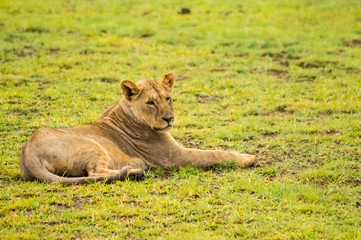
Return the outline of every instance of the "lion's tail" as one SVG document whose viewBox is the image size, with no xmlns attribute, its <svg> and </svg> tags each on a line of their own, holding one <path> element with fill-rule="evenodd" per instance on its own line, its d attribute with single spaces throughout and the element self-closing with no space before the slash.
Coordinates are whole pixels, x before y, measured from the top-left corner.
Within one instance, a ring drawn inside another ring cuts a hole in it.
<svg viewBox="0 0 361 240">
<path fill-rule="evenodd" d="M 21 174 L 24 180 L 32 181 L 37 179 L 44 182 L 49 183 L 72 184 L 76 185 L 77 184 L 85 184 L 95 182 L 109 182 L 117 180 L 125 180 L 128 174 L 128 170 L 132 168 L 127 166 L 122 168 L 119 173 L 112 175 L 108 176 L 84 177 L 62 177 L 52 173 L 41 164 L 39 156 L 37 156 L 26 150 L 26 144 L 25 144 L 22 151 L 20 158 L 20 166 Z"/>
</svg>

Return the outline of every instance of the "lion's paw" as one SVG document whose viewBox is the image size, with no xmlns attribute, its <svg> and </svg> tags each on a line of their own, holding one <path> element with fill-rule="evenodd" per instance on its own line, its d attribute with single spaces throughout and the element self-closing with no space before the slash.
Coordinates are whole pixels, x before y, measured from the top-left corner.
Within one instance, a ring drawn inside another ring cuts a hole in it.
<svg viewBox="0 0 361 240">
<path fill-rule="evenodd" d="M 127 175 L 129 180 L 133 180 L 138 181 L 144 180 L 146 176 L 145 172 L 141 169 L 130 169 L 129 171 L 128 169 Z"/>
<path fill-rule="evenodd" d="M 240 154 L 241 156 L 239 160 L 240 165 L 247 167 L 249 167 L 256 166 L 256 165 L 258 161 L 255 156 L 248 154 Z"/>
</svg>

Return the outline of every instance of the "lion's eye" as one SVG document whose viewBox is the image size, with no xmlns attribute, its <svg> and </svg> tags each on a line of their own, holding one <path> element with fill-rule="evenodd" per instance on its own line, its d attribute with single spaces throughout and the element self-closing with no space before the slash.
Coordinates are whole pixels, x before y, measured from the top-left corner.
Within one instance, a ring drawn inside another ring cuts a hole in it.
<svg viewBox="0 0 361 240">
<path fill-rule="evenodd" d="M 170 102 L 171 100 L 170 96 L 169 98 L 168 96 L 166 99 L 167 102 Z"/>
<path fill-rule="evenodd" d="M 146 104 L 153 106 L 155 106 L 155 103 L 152 101 L 148 101 Z"/>
</svg>

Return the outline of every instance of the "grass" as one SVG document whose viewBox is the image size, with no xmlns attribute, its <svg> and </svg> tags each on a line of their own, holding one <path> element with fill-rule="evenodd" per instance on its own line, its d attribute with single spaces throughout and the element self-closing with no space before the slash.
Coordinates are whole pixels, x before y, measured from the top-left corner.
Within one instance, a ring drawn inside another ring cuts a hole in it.
<svg viewBox="0 0 361 240">
<path fill-rule="evenodd" d="M 101 238 L 162 239 L 361 239 L 361 162 L 361 111 L 361 4 L 357 0 L 301 1 L 274 0 L 270 1 L 110 1 L 11 1 L 1 0 L 0 5 L 0 120 L 1 147 L 0 170 L 0 235 L 2 239 L 97 239 Z M 135 81 L 145 77 L 159 79 L 166 72 L 174 72 L 177 76 L 174 105 L 176 112 L 176 125 L 171 134 L 185 146 L 209 149 L 219 148 L 254 154 L 272 163 L 264 168 L 244 169 L 232 165 L 217 166 L 207 171 L 192 168 L 150 169 L 144 182 L 119 182 L 107 185 L 100 183 L 83 186 L 65 186 L 22 181 L 18 164 L 22 145 L 37 127 L 66 127 L 94 121 L 110 105 L 120 99 L 119 80 L 127 78 Z"/>
</svg>

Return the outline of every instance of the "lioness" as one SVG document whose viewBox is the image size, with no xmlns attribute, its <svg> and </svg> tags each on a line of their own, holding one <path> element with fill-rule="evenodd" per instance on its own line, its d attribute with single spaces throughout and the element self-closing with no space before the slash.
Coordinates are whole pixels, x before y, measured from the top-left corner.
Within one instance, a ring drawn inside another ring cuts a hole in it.
<svg viewBox="0 0 361 240">
<path fill-rule="evenodd" d="M 174 117 L 171 94 L 175 80 L 173 73 L 168 73 L 159 81 L 147 79 L 135 83 L 126 79 L 121 82 L 121 91 L 123 96 L 118 103 L 106 109 L 99 119 L 92 123 L 68 128 L 42 128 L 35 131 L 28 141 L 24 144 L 20 160 L 20 166 L 22 177 L 26 180 L 39 180 L 49 183 L 57 182 L 65 184 L 77 184 L 101 181 L 108 181 L 130 179 L 142 179 L 146 176 L 144 170 L 150 167 L 157 167 L 168 168 L 172 166 L 184 166 L 189 165 L 201 168 L 228 161 L 234 161 L 243 166 L 253 166 L 256 162 L 255 156 L 219 150 L 200 150 L 184 148 L 180 146 L 168 132 L 173 127 Z"/>
</svg>

